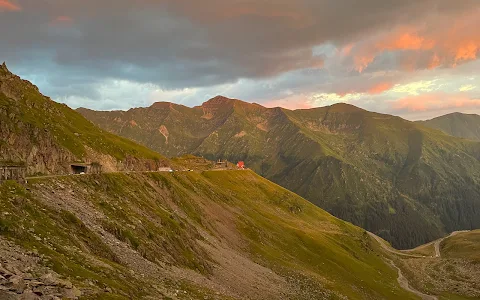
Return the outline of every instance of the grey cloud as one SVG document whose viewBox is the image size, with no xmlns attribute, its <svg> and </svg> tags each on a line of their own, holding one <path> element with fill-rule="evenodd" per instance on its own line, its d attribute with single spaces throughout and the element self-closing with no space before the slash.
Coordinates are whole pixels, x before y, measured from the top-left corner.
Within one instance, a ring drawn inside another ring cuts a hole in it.
<svg viewBox="0 0 480 300">
<path fill-rule="evenodd" d="M 250 89 L 233 93 L 250 98 L 273 97 L 287 90 L 298 91 L 307 89 L 325 88 L 342 76 L 352 76 L 347 72 L 331 72 L 332 77 L 318 69 L 326 58 L 313 55 L 312 48 L 327 43 L 342 45 L 369 35 L 379 30 L 385 31 L 398 25 L 420 22 L 428 15 L 451 16 L 478 7 L 478 2 L 471 0 L 456 1 L 454 6 L 450 0 L 363 0 L 299 0 L 254 1 L 248 0 L 207 0 L 203 1 L 153 0 L 80 1 L 68 0 L 22 0 L 22 12 L 2 13 L 0 20 L 0 60 L 6 60 L 12 67 L 40 84 L 45 92 L 57 97 L 75 96 L 94 99 L 99 98 L 98 86 L 109 80 L 122 79 L 140 83 L 152 83 L 163 89 L 200 88 L 211 87 L 250 79 Z M 264 79 L 276 77 L 277 91 L 261 86 Z M 53 24 L 52 20 L 59 16 L 70 16 L 74 21 L 70 24 Z M 388 62 L 381 66 L 387 68 Z"/>
</svg>

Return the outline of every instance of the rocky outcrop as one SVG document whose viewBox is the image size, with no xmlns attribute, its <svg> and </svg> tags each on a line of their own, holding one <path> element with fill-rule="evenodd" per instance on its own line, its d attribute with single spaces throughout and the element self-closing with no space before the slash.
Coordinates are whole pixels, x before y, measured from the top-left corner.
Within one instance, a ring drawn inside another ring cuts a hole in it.
<svg viewBox="0 0 480 300">
<path fill-rule="evenodd" d="M 29 251 L 24 251 L 17 245 L 0 236 L 0 299 L 5 300 L 15 300 L 78 299 L 83 293 L 69 281 L 47 267 L 41 265 L 47 261 L 46 257 L 37 253 Z"/>
</svg>

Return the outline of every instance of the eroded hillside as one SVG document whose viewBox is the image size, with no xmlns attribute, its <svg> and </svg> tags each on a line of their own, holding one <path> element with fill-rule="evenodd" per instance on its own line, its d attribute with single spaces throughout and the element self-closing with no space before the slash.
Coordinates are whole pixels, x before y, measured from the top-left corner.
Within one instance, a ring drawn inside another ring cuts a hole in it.
<svg viewBox="0 0 480 300">
<path fill-rule="evenodd" d="M 71 176 L 31 180 L 26 188 L 9 181 L 0 187 L 0 253 L 2 257 L 0 285 L 15 293 L 40 293 L 44 296 L 59 293 L 66 297 L 82 295 L 82 299 L 347 299 L 416 299 L 398 286 L 396 272 L 384 262 L 373 240 L 362 230 L 330 215 L 305 200 L 249 171 L 212 171 L 208 172 L 142 173 Z M 17 283 L 4 285 L 3 277 L 8 281 L 13 275 Z M 1 296 L 10 295 L 10 292 L 0 289 Z"/>
</svg>

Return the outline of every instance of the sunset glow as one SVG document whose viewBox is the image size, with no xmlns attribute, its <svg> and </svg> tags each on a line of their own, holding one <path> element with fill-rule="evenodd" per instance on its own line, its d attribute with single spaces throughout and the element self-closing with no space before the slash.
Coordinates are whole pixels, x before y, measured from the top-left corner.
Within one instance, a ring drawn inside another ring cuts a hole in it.
<svg viewBox="0 0 480 300">
<path fill-rule="evenodd" d="M 0 29 L 0 39 L 0 61 L 6 61 L 11 69 L 31 80 L 54 99 L 75 107 L 84 106 L 96 109 L 126 109 L 159 101 L 169 101 L 194 106 L 218 94 L 261 104 L 282 106 L 294 109 L 339 102 L 349 102 L 366 109 L 387 113 L 410 112 L 404 117 L 415 118 L 413 112 L 421 110 L 435 117 L 438 109 L 478 111 L 480 62 L 480 2 L 469 0 L 456 1 L 438 0 L 393 4 L 384 10 L 380 0 L 368 0 L 361 3 L 352 0 L 338 1 L 289 0 L 267 1 L 198 1 L 148 0 L 135 2 L 119 0 L 112 9 L 112 2 L 87 0 L 82 2 L 54 0 L 44 3 L 22 0 L 0 0 Z M 430 82 L 441 79 L 446 83 L 434 87 L 436 94 L 418 90 L 414 101 L 401 91 L 420 82 Z"/>
</svg>

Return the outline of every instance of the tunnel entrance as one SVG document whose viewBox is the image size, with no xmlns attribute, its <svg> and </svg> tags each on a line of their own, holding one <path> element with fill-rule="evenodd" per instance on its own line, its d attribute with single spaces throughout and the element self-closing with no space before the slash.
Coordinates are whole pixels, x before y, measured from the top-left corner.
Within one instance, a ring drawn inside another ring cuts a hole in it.
<svg viewBox="0 0 480 300">
<path fill-rule="evenodd" d="M 87 173 L 87 168 L 88 170 L 87 166 L 81 165 L 71 165 L 71 169 L 73 174 L 78 174 Z"/>
</svg>

